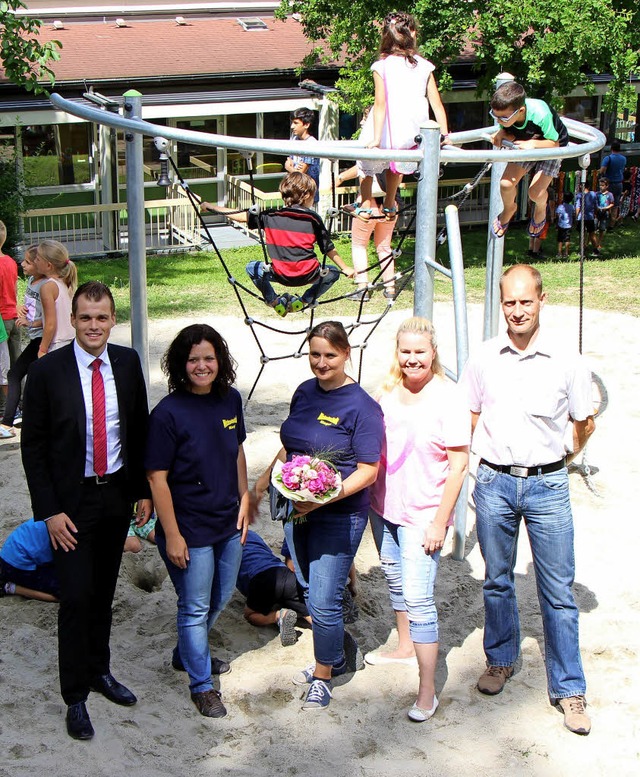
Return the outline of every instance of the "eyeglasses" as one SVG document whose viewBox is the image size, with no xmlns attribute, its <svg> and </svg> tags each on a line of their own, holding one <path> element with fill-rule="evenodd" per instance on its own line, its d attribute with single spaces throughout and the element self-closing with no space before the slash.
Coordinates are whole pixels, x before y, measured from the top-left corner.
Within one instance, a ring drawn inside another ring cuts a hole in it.
<svg viewBox="0 0 640 777">
<path fill-rule="evenodd" d="M 507 117 L 501 116 L 496 115 L 492 109 L 489 110 L 489 115 L 497 121 L 501 123 L 506 123 L 512 120 L 522 108 L 517 108 L 512 114 Z"/>
</svg>

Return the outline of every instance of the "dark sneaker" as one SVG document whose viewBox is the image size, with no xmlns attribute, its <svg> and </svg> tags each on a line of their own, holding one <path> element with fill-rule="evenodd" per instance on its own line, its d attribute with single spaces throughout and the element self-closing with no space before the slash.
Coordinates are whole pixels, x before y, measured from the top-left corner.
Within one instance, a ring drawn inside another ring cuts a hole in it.
<svg viewBox="0 0 640 777">
<path fill-rule="evenodd" d="M 573 696 L 571 697 L 556 699 L 556 706 L 564 715 L 564 726 L 573 733 L 584 736 L 589 735 L 591 728 L 591 721 L 586 712 L 586 708 L 587 704 L 584 696 Z"/>
<path fill-rule="evenodd" d="M 214 718 L 221 718 L 227 715 L 227 711 L 221 699 L 220 693 L 216 689 L 211 689 L 203 692 L 192 693 L 191 698 L 201 715 Z"/>
<path fill-rule="evenodd" d="M 493 666 L 489 664 L 479 679 L 477 685 L 478 690 L 484 694 L 489 695 L 497 695 L 502 691 L 507 681 L 513 674 L 513 667 Z"/>
<path fill-rule="evenodd" d="M 306 695 L 305 700 L 302 706 L 302 710 L 308 711 L 315 710 L 324 710 L 328 708 L 332 697 L 331 688 L 331 681 L 313 678 Z"/>
</svg>

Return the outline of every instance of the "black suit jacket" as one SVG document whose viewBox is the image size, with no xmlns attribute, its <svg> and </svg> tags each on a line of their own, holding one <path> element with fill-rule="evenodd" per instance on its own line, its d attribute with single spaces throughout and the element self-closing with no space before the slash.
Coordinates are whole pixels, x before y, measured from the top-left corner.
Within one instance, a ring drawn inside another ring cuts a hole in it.
<svg viewBox="0 0 640 777">
<path fill-rule="evenodd" d="M 42 520 L 62 512 L 66 513 L 72 520 L 79 504 L 85 469 L 86 449 L 86 412 L 78 367 L 72 343 L 32 363 L 30 367 L 24 394 L 21 451 L 35 519 Z M 132 502 L 151 496 L 143 465 L 148 416 L 147 392 L 138 355 L 133 349 L 109 344 L 108 350 L 117 392 L 120 419 L 120 435 L 127 493 Z"/>
</svg>

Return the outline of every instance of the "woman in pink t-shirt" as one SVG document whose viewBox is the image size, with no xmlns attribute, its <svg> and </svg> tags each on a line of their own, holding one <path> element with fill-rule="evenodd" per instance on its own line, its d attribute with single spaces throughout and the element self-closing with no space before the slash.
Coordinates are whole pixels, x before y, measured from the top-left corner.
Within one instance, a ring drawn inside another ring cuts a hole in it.
<svg viewBox="0 0 640 777">
<path fill-rule="evenodd" d="M 439 706 L 434 684 L 438 649 L 438 622 L 434 596 L 435 577 L 448 526 L 453 522 L 453 510 L 467 472 L 471 430 L 469 410 L 459 389 L 445 378 L 438 357 L 433 325 L 427 319 L 415 317 L 402 322 L 397 333 L 395 359 L 378 399 L 384 414 L 385 438 L 377 479 L 371 490 L 371 523 L 396 616 L 399 641 L 397 649 L 388 653 L 371 653 L 364 657 L 367 663 L 376 665 L 394 663 L 418 665 L 420 678 L 416 702 L 407 714 L 415 722 L 427 721 Z"/>
</svg>

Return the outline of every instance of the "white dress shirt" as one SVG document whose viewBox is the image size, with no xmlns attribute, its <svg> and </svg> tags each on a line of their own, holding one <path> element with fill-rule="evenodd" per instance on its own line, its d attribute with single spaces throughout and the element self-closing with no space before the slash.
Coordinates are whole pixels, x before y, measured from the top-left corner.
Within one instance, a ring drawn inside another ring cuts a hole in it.
<svg viewBox="0 0 640 777">
<path fill-rule="evenodd" d="M 100 372 L 104 381 L 106 410 L 107 446 L 107 473 L 113 473 L 119 470 L 124 465 L 121 448 L 119 411 L 116 387 L 107 349 L 105 348 L 101 355 L 96 357 L 88 353 L 81 348 L 76 340 L 74 340 L 74 351 L 79 371 L 86 413 L 86 442 L 85 477 L 94 476 L 93 459 L 93 437 L 92 364 L 96 358 L 101 358 Z"/>
</svg>

